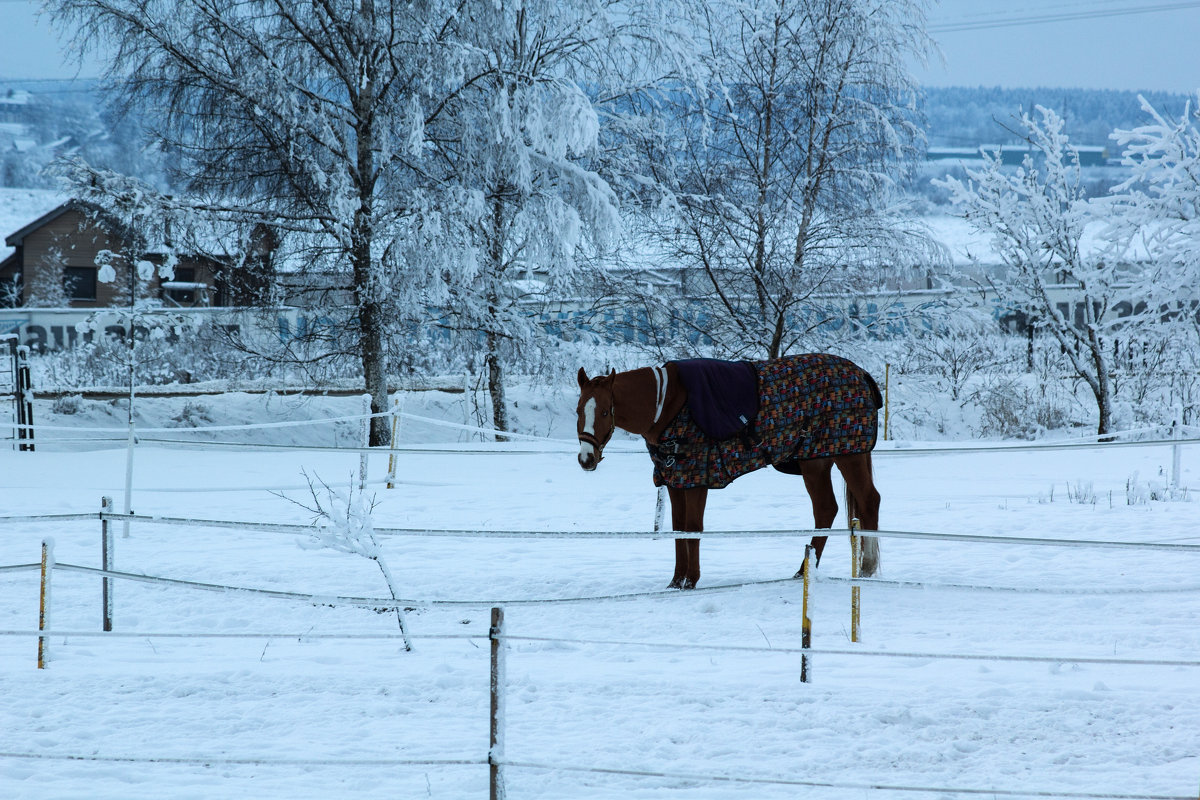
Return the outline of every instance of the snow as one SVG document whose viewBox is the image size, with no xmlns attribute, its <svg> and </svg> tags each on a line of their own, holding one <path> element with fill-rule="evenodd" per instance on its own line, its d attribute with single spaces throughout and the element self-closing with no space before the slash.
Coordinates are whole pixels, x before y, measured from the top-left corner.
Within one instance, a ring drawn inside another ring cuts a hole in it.
<svg viewBox="0 0 1200 800">
<path fill-rule="evenodd" d="M 114 586 L 115 636 L 53 635 L 48 669 L 36 670 L 36 636 L 0 635 L 0 798 L 466 798 L 487 796 L 489 735 L 489 607 L 504 604 L 507 635 L 506 652 L 504 758 L 545 767 L 504 767 L 509 798 L 941 798 L 954 794 L 871 791 L 868 785 L 1195 797 L 1200 778 L 1200 668 L 1083 663 L 1084 658 L 1200 660 L 1200 553 L 885 539 L 883 579 L 924 586 L 870 585 L 862 590 L 862 643 L 849 642 L 848 544 L 832 538 L 813 589 L 814 648 L 895 653 L 1053 656 L 1050 663 L 814 654 L 812 683 L 798 680 L 802 586 L 793 580 L 807 538 L 706 538 L 700 591 L 661 593 L 673 565 L 671 540 L 591 538 L 585 532 L 650 530 L 655 506 L 649 459 L 632 438 L 616 438 L 595 474 L 575 465 L 571 387 L 553 393 L 513 392 L 520 429 L 552 437 L 544 443 L 465 445 L 459 432 L 404 421 L 394 489 L 383 488 L 387 455 L 369 457 L 374 530 L 401 597 L 468 605 L 414 605 L 407 618 L 415 649 L 405 653 L 394 613 L 119 580 Z M 882 442 L 875 461 L 885 529 L 1002 536 L 1200 544 L 1195 502 L 1150 500 L 1147 483 L 1170 473 L 1171 446 L 929 453 Z M 144 443 L 135 450 L 133 508 L 142 515 L 285 523 L 311 522 L 306 474 L 344 488 L 356 480 L 357 452 L 206 449 Z M 206 583 L 333 596 L 387 597 L 381 570 L 367 559 L 288 533 L 138 522 L 114 540 L 116 569 Z M 96 512 L 103 494 L 122 502 L 126 451 L 51 444 L 46 431 L 35 453 L 1 451 L 0 496 L 8 516 Z M 279 421 L 355 415 L 360 399 L 231 394 L 202 399 L 139 398 L 138 425 L 149 428 Z M 799 480 L 764 470 L 709 496 L 708 531 L 804 529 L 812 520 Z M 2 524 L 0 565 L 35 564 L 43 538 L 54 537 L 58 565 L 100 566 L 100 523 L 90 520 Z M 53 577 L 52 629 L 65 632 L 100 631 L 100 579 L 59 569 Z M 208 438 L 311 446 L 354 445 L 359 425 L 348 423 L 213 434 Z M 29 632 L 37 627 L 38 575 L 0 571 L 0 630 Z M 122 427 L 121 405 L 83 400 L 67 415 L 36 409 L 47 426 Z M 469 422 L 463 396 L 422 391 L 404 398 L 406 412 Z M 573 532 L 575 538 L 477 538 L 386 534 L 388 528 Z M 699 780 L 686 775 L 827 783 L 841 789 Z M 1195 484 L 1200 452 L 1191 444 L 1182 451 L 1182 482 Z M 559 604 L 529 600 L 638 594 L 646 596 Z M 579 766 L 667 774 L 665 778 L 569 770 Z"/>
</svg>

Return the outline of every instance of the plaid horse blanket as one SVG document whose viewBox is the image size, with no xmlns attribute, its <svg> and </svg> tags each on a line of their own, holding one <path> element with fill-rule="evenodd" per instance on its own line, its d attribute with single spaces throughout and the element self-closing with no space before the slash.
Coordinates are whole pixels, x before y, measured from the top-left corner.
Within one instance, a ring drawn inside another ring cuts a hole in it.
<svg viewBox="0 0 1200 800">
<path fill-rule="evenodd" d="M 756 417 L 741 431 L 726 438 L 715 438 L 705 433 L 693 417 L 690 385 L 688 403 L 666 427 L 657 445 L 647 445 L 654 463 L 653 484 L 675 488 L 723 488 L 742 475 L 774 464 L 788 472 L 796 472 L 796 461 L 866 452 L 874 448 L 877 435 L 877 412 L 883 402 L 876 383 L 864 369 L 845 359 L 827 354 L 807 354 L 749 363 L 757 376 L 758 408 Z"/>
</svg>

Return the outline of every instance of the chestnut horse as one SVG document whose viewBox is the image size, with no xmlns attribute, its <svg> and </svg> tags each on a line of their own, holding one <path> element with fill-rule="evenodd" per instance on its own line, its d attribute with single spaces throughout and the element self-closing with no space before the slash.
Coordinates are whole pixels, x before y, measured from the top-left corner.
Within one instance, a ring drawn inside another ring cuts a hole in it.
<svg viewBox="0 0 1200 800">
<path fill-rule="evenodd" d="M 603 457 L 603 451 L 617 427 L 644 438 L 653 456 L 665 430 L 688 405 L 688 392 L 681 378 L 678 362 L 668 362 L 664 367 L 644 368 L 589 378 L 581 367 L 577 376 L 581 392 L 577 410 L 577 432 L 580 445 L 578 461 L 583 470 L 594 471 Z M 801 476 L 812 503 L 815 529 L 831 528 L 839 508 L 831 481 L 832 466 L 837 465 L 846 485 L 847 520 L 857 518 L 863 531 L 878 530 L 880 496 L 874 485 L 870 449 L 874 442 L 875 411 L 882 404 L 877 386 L 867 373 L 851 363 L 835 359 L 861 373 L 875 398 L 870 411 L 871 441 L 866 452 L 810 458 L 785 458 L 771 464 L 781 471 Z M 665 479 L 671 506 L 673 531 L 696 533 L 704 531 L 704 513 L 710 485 L 677 488 Z M 700 577 L 699 538 L 676 538 L 675 543 L 676 566 L 668 588 L 694 589 Z M 863 537 L 862 575 L 874 575 L 879 565 L 878 537 Z M 826 544 L 827 536 L 812 537 L 817 564 Z M 758 362 L 758 368 L 776 362 Z"/>
</svg>

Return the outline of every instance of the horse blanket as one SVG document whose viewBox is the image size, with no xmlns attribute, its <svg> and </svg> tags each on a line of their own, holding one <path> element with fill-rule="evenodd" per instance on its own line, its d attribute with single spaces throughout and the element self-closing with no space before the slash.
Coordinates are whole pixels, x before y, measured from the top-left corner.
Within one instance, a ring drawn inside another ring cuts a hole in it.
<svg viewBox="0 0 1200 800">
<path fill-rule="evenodd" d="M 731 437 L 720 439 L 707 435 L 696 422 L 689 401 L 667 426 L 657 445 L 648 445 L 654 465 L 653 484 L 675 488 L 723 488 L 743 474 L 776 464 L 786 471 L 795 471 L 795 461 L 867 452 L 874 448 L 877 435 L 877 412 L 883 403 L 877 385 L 867 372 L 846 359 L 826 354 L 807 354 L 749 363 L 758 377 L 758 412 L 751 425 Z"/>
<path fill-rule="evenodd" d="M 688 393 L 687 407 L 693 419 L 703 432 L 713 439 L 724 439 L 741 431 L 755 419 L 759 407 L 758 376 L 753 364 L 742 361 L 737 362 L 712 359 L 690 359 L 671 362 L 677 367 L 680 378 Z"/>
</svg>

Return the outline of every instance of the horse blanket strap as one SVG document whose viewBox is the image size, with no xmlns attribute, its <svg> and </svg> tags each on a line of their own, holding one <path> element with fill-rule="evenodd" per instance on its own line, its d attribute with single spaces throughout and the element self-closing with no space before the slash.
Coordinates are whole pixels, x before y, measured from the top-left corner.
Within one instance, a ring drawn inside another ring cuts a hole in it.
<svg viewBox="0 0 1200 800">
<path fill-rule="evenodd" d="M 663 367 L 656 366 L 652 368 L 656 383 L 656 407 L 652 424 L 657 424 L 660 420 L 665 402 L 668 386 L 668 375 L 667 370 Z"/>
<path fill-rule="evenodd" d="M 759 408 L 758 374 L 753 363 L 727 361 L 712 359 L 691 359 L 674 362 L 688 395 L 687 406 L 694 421 L 705 434 L 713 439 L 725 439 L 743 430 L 754 420 Z"/>
<path fill-rule="evenodd" d="M 869 452 L 875 445 L 877 433 L 877 412 L 882 403 L 877 386 L 868 373 L 848 360 L 828 354 L 808 354 L 750 363 L 758 379 L 758 414 L 755 426 L 744 434 L 720 440 L 710 436 L 698 425 L 691 408 L 690 385 L 688 403 L 665 429 L 657 446 L 648 445 L 654 465 L 653 484 L 675 488 L 722 488 L 741 475 L 771 465 L 832 456 Z"/>
</svg>

